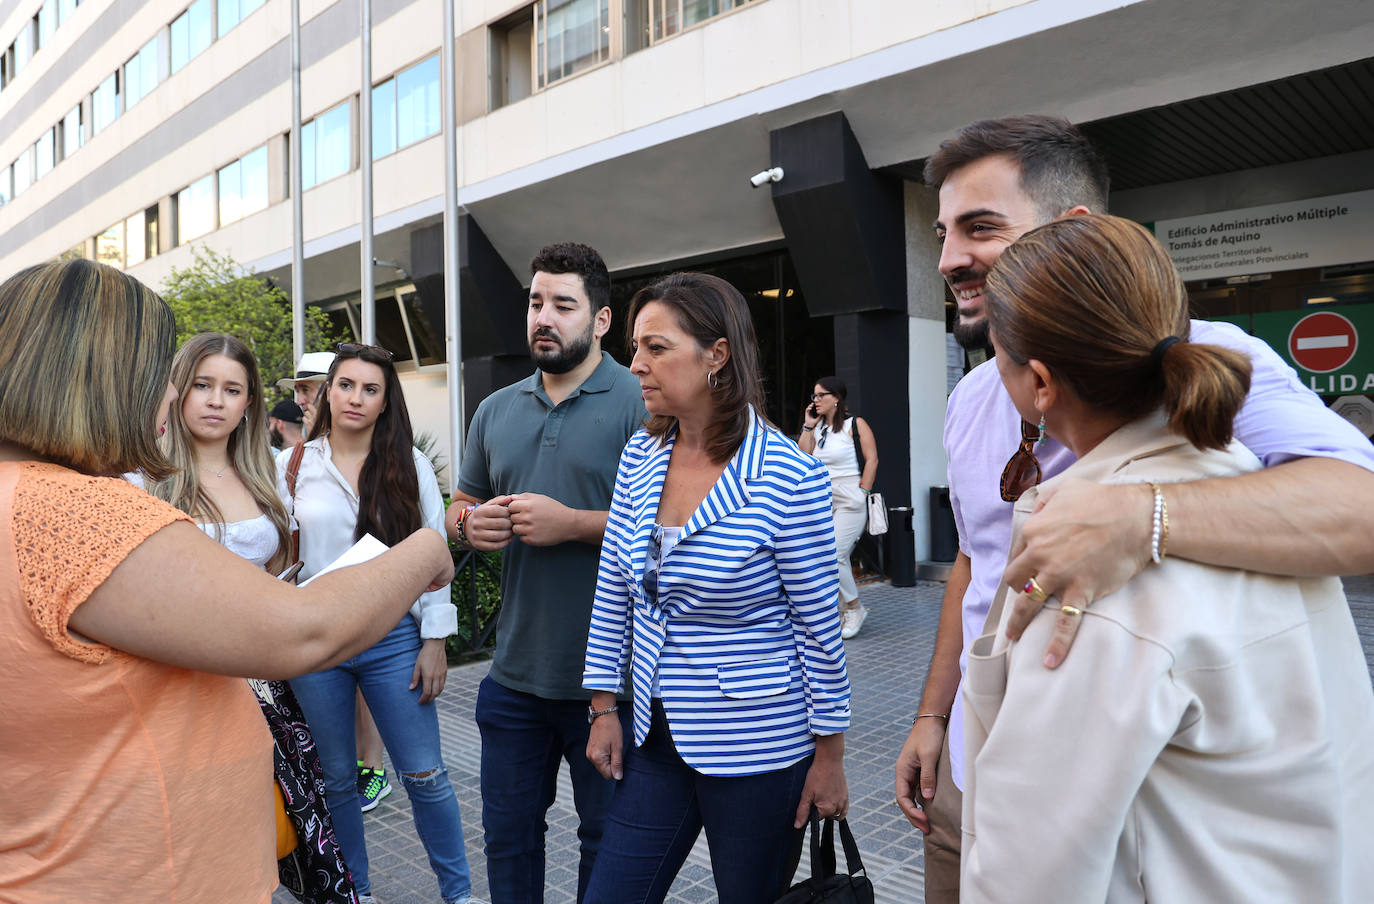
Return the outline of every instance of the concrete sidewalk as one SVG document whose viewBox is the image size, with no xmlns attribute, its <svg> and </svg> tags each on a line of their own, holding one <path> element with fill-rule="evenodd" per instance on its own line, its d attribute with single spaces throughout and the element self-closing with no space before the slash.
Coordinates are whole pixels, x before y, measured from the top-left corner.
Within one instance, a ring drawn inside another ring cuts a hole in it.
<svg viewBox="0 0 1374 904">
<path fill-rule="evenodd" d="M 849 818 L 880 904 L 911 904 L 923 898 L 923 866 L 920 833 L 910 827 L 894 803 L 893 763 L 906 734 L 922 687 L 933 647 L 943 583 L 921 583 L 912 588 L 894 588 L 885 584 L 866 584 L 860 592 L 871 613 L 861 634 L 845 644 L 853 691 L 853 724 L 846 737 L 846 768 L 852 804 Z M 488 670 L 487 662 L 451 668 L 447 688 L 439 703 L 446 762 L 462 808 L 475 898 L 488 901 L 482 842 L 479 783 L 480 741 L 473 717 L 476 688 Z M 407 799 L 393 775 L 396 791 L 366 817 L 372 887 L 382 904 L 432 904 L 438 900 L 437 886 L 414 829 Z M 575 898 L 577 861 L 576 818 L 565 768 L 559 782 L 558 799 L 548 815 L 546 897 L 548 904 L 572 904 Z M 701 838 L 678 878 L 668 900 L 674 904 L 714 901 L 715 893 L 705 841 Z M 1358 630 L 1374 673 L 1374 578 L 1356 578 L 1345 582 Z M 279 889 L 273 904 L 289 904 L 295 899 Z M 808 855 L 804 852 L 799 877 L 809 872 Z"/>
</svg>

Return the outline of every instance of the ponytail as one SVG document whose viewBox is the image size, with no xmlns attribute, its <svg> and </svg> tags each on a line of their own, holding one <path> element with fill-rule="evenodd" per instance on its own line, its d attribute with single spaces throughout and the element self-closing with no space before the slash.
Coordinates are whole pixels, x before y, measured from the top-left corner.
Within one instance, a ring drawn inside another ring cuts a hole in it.
<svg viewBox="0 0 1374 904">
<path fill-rule="evenodd" d="M 1163 387 L 1162 404 L 1169 416 L 1170 429 L 1183 436 L 1200 449 L 1223 449 L 1232 439 L 1234 419 L 1249 392 L 1252 364 L 1242 353 L 1219 346 L 1179 342 L 1168 348 L 1159 361 Z"/>
</svg>

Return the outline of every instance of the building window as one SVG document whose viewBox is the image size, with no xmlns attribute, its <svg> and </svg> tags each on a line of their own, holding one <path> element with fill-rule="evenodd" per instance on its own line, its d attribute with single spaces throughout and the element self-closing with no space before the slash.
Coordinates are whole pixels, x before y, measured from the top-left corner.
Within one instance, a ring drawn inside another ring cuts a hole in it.
<svg viewBox="0 0 1374 904">
<path fill-rule="evenodd" d="M 13 185 L 12 181 L 13 173 L 13 164 L 0 171 L 0 207 L 7 203 L 13 198 Z"/>
<path fill-rule="evenodd" d="M 176 208 L 177 244 L 181 245 L 193 239 L 207 234 L 215 229 L 215 179 L 213 175 L 207 175 L 176 194 Z"/>
<path fill-rule="evenodd" d="M 13 196 L 17 198 L 32 184 L 32 147 L 24 149 L 12 165 L 14 186 Z"/>
<path fill-rule="evenodd" d="M 64 23 L 74 14 L 76 9 L 79 4 L 79 0 L 58 0 L 57 5 L 58 25 Z"/>
<path fill-rule="evenodd" d="M 156 254 L 156 207 L 134 214 L 125 220 L 115 224 L 95 238 L 96 261 L 121 269 L 137 265 Z"/>
<path fill-rule="evenodd" d="M 372 93 L 372 154 L 374 161 L 392 153 L 397 149 L 396 132 L 396 78 L 391 78 L 373 88 Z"/>
<path fill-rule="evenodd" d="M 24 23 L 13 45 L 13 57 L 14 61 L 13 70 L 16 75 L 26 67 L 32 56 L 34 49 L 33 45 L 34 23 L 30 19 Z"/>
<path fill-rule="evenodd" d="M 57 26 L 57 13 L 56 0 L 45 0 L 36 16 L 38 43 L 38 47 L 47 46 L 50 42 Z"/>
<path fill-rule="evenodd" d="M 125 222 L 119 222 L 95 237 L 96 251 L 96 261 L 120 269 L 124 269 L 125 263 L 124 243 L 125 233 Z"/>
<path fill-rule="evenodd" d="M 439 68 L 439 57 L 434 55 L 407 69 L 373 89 L 373 158 L 377 159 L 408 145 L 439 133 L 441 126 Z"/>
<path fill-rule="evenodd" d="M 537 85 L 542 89 L 557 81 L 609 59 L 610 39 L 609 16 L 609 0 L 540 0 L 535 6 L 535 42 Z"/>
<path fill-rule="evenodd" d="M 402 147 L 439 133 L 441 126 L 440 97 L 439 58 L 437 54 L 396 75 L 397 145 Z"/>
<path fill-rule="evenodd" d="M 217 9 L 217 36 L 222 37 L 255 10 L 262 6 L 265 0 L 218 0 Z"/>
<path fill-rule="evenodd" d="M 82 109 L 79 103 L 63 118 L 60 125 L 61 135 L 62 159 L 66 159 L 73 155 L 84 143 L 84 135 L 82 125 Z"/>
<path fill-rule="evenodd" d="M 112 74 L 100 84 L 92 95 L 92 134 L 97 134 L 109 125 L 118 117 L 120 111 L 119 72 Z"/>
<path fill-rule="evenodd" d="M 265 145 L 220 169 L 217 174 L 219 195 L 219 222 L 222 227 L 252 213 L 265 209 L 268 205 L 267 149 Z"/>
<path fill-rule="evenodd" d="M 154 37 L 132 58 L 124 65 L 124 109 L 128 110 L 144 97 L 157 85 L 158 73 L 157 38 Z"/>
<path fill-rule="evenodd" d="M 302 186 L 306 189 L 348 172 L 351 167 L 350 104 L 346 101 L 302 126 L 301 135 L 302 169 Z"/>
<path fill-rule="evenodd" d="M 753 0 L 627 0 L 625 7 L 625 52 L 630 53 L 672 36 L 686 29 L 744 5 Z"/>
<path fill-rule="evenodd" d="M 56 163 L 55 156 L 55 128 L 48 128 L 34 146 L 35 172 L 35 180 L 49 173 Z"/>
<path fill-rule="evenodd" d="M 210 9 L 210 0 L 195 0 L 186 11 L 172 22 L 170 28 L 171 59 L 170 66 L 172 72 L 177 72 L 210 45 L 212 39 Z"/>
<path fill-rule="evenodd" d="M 488 57 L 491 68 L 489 82 L 489 109 L 494 110 L 528 97 L 532 94 L 533 76 L 533 21 L 531 8 L 526 8 L 489 30 Z"/>
<path fill-rule="evenodd" d="M 159 253 L 158 241 L 159 233 L 159 209 L 157 205 L 153 205 L 145 210 L 143 215 L 144 231 L 144 246 L 147 258 L 152 258 Z"/>
<path fill-rule="evenodd" d="M 147 232 L 144 212 L 140 211 L 124 221 L 125 250 L 124 248 L 125 266 L 133 266 L 147 259 Z"/>
</svg>

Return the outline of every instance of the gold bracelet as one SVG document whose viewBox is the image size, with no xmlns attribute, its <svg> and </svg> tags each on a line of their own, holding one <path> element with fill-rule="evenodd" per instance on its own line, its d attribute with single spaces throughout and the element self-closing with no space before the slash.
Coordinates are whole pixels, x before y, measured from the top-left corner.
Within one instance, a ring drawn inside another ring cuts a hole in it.
<svg viewBox="0 0 1374 904">
<path fill-rule="evenodd" d="M 948 721 L 950 715 L 939 713 L 929 712 L 927 713 L 919 713 L 912 717 L 911 724 L 914 726 L 917 721 L 921 718 L 938 718 Z"/>
</svg>

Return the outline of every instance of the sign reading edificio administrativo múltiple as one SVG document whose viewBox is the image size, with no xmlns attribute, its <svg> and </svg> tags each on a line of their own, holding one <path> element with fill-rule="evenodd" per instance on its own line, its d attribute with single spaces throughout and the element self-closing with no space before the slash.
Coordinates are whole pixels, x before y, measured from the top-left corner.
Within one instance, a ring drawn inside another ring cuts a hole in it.
<svg viewBox="0 0 1374 904">
<path fill-rule="evenodd" d="M 1356 262 L 1374 258 L 1374 190 L 1370 190 L 1155 222 L 1153 231 L 1186 281 Z"/>
</svg>

